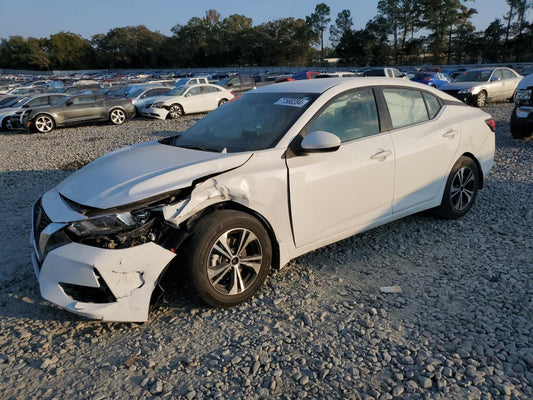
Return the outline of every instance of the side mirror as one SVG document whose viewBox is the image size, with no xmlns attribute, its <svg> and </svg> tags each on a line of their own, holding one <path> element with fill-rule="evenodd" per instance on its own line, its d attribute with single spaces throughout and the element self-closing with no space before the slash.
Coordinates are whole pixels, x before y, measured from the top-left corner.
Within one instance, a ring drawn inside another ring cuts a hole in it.
<svg viewBox="0 0 533 400">
<path fill-rule="evenodd" d="M 332 133 L 325 131 L 315 131 L 306 135 L 306 137 L 302 140 L 301 144 L 301 148 L 306 152 L 310 153 L 317 152 L 332 152 L 337 150 L 341 146 L 341 141 L 339 137 Z"/>
<path fill-rule="evenodd" d="M 493 82 L 498 81 L 500 81 L 500 78 L 499 77 L 495 77 L 495 76 L 491 78 L 492 83 Z"/>
<path fill-rule="evenodd" d="M 70 106 L 74 103 L 70 100 L 66 102 L 66 106 Z"/>
</svg>

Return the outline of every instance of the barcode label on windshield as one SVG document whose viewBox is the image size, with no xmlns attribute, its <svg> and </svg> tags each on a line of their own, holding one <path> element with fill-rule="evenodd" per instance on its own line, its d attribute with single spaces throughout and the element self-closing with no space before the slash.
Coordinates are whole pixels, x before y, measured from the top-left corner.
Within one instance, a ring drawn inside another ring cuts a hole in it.
<svg viewBox="0 0 533 400">
<path fill-rule="evenodd" d="M 273 104 L 278 105 L 296 107 L 300 108 L 307 104 L 309 102 L 309 98 L 305 97 L 303 98 L 281 98 L 276 102 Z"/>
</svg>

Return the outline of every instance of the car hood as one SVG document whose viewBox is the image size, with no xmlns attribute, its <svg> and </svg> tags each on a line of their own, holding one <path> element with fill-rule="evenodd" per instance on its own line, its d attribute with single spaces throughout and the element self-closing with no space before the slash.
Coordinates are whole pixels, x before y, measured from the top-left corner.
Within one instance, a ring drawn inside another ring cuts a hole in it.
<svg viewBox="0 0 533 400">
<path fill-rule="evenodd" d="M 482 86 L 487 84 L 489 82 L 450 82 L 452 83 L 447 83 L 441 86 L 440 89 L 443 90 L 458 90 L 470 88 L 478 86 Z"/>
<path fill-rule="evenodd" d="M 518 89 L 526 89 L 530 87 L 533 87 L 533 74 L 529 74 L 522 78 L 518 85 Z"/>
<path fill-rule="evenodd" d="M 155 141 L 118 150 L 101 157 L 77 171 L 57 186 L 59 193 L 68 199 L 85 206 L 103 209 L 113 208 L 136 202 L 181 188 L 189 187 L 195 179 L 233 169 L 245 163 L 250 158 L 250 153 L 215 153 L 181 148 L 162 144 Z"/>
</svg>

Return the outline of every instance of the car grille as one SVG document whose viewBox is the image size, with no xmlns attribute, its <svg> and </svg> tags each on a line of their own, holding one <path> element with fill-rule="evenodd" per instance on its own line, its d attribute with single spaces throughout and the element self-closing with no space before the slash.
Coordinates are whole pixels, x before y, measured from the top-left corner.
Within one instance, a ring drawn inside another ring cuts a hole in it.
<svg viewBox="0 0 533 400">
<path fill-rule="evenodd" d="M 442 90 L 446 93 L 453 96 L 457 96 L 459 94 L 459 90 Z"/>
<path fill-rule="evenodd" d="M 45 212 L 42 206 L 41 199 L 39 199 L 36 203 L 34 207 L 33 214 L 33 230 L 34 240 L 38 248 L 39 245 L 40 237 L 43 230 L 52 222 Z"/>
</svg>

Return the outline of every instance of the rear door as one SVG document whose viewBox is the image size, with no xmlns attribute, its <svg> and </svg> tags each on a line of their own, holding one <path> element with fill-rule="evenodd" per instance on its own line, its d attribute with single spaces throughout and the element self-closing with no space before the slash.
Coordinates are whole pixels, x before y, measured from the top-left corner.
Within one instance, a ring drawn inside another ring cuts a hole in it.
<svg viewBox="0 0 533 400">
<path fill-rule="evenodd" d="M 430 93 L 412 88 L 381 88 L 389 111 L 393 128 L 390 133 L 395 151 L 395 182 L 392 209 L 395 214 L 431 201 L 435 199 L 447 178 L 447 173 L 455 159 L 460 140 L 460 128 L 457 121 L 446 119 L 441 111 L 443 106 L 437 97 Z"/>
<path fill-rule="evenodd" d="M 82 95 L 73 97 L 68 101 L 66 102 L 63 113 L 65 123 L 71 123 L 97 120 L 101 118 L 102 106 L 97 100 L 97 96 L 93 95 Z"/>
</svg>

